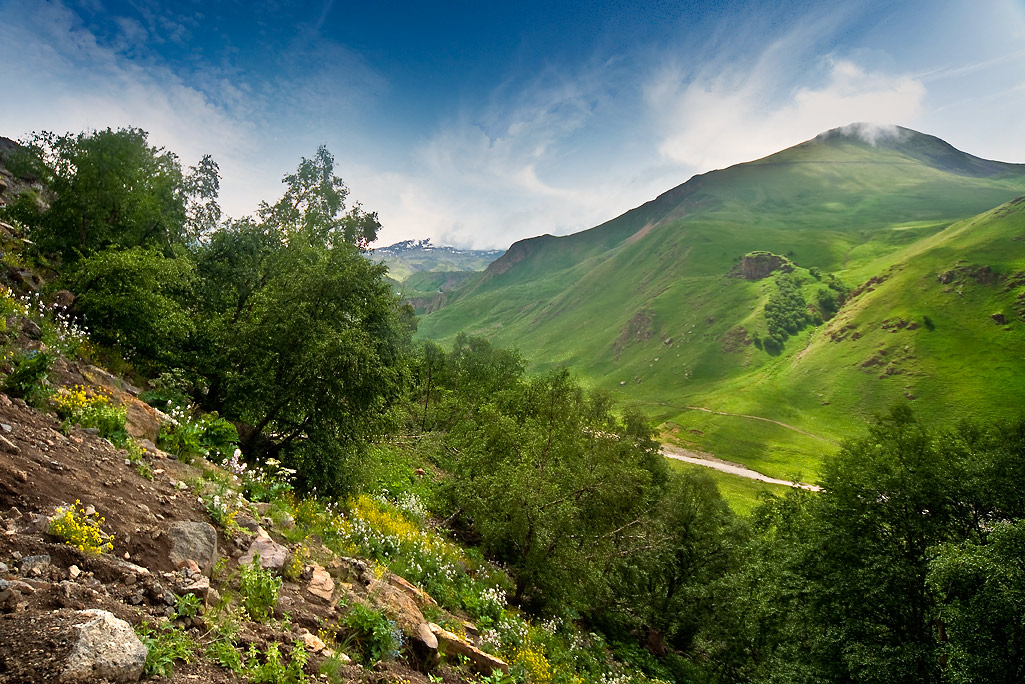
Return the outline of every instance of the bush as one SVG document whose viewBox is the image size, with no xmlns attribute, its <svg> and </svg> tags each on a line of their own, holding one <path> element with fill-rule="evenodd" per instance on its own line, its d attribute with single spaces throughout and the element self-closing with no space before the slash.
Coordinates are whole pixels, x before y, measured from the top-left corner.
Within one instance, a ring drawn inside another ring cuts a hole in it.
<svg viewBox="0 0 1025 684">
<path fill-rule="evenodd" d="M 175 426 L 162 426 L 159 441 L 163 447 L 181 460 L 188 462 L 197 457 L 208 458 L 219 463 L 225 460 L 237 448 L 238 432 L 234 425 L 228 421 L 219 417 L 216 413 L 202 415 L 198 419 L 190 416 L 184 409 L 173 410 L 171 416 L 178 422 Z"/>
<path fill-rule="evenodd" d="M 261 567 L 258 553 L 250 565 L 243 565 L 239 567 L 239 591 L 245 610 L 254 621 L 264 621 L 270 617 L 277 602 L 282 580 L 274 576 L 272 572 Z"/>
<path fill-rule="evenodd" d="M 179 659 L 189 664 L 196 650 L 196 645 L 194 641 L 184 630 L 167 625 L 155 626 L 145 622 L 135 628 L 140 640 L 147 649 L 146 663 L 143 673 L 145 677 L 172 677 L 175 662 Z"/>
<path fill-rule="evenodd" d="M 62 388 L 51 398 L 58 416 L 69 422 L 78 424 L 84 427 L 97 429 L 100 436 L 107 439 L 121 448 L 127 445 L 129 438 L 126 428 L 127 413 L 124 407 L 114 405 L 112 397 L 102 389 L 88 389 L 80 385 L 76 385 L 71 388 Z"/>
<path fill-rule="evenodd" d="M 12 361 L 13 367 L 11 371 L 4 380 L 3 389 L 10 396 L 22 398 L 31 403 L 38 403 L 43 401 L 47 395 L 46 380 L 55 359 L 49 352 L 29 350 L 16 353 Z"/>
<path fill-rule="evenodd" d="M 59 507 L 49 522 L 49 533 L 84 552 L 98 554 L 111 551 L 113 547 L 112 543 L 113 535 L 105 539 L 101 530 L 101 526 L 105 519 L 94 512 L 88 515 L 83 508 L 76 508 L 81 502 L 77 499 L 74 505 L 67 507 Z"/>
<path fill-rule="evenodd" d="M 340 622 L 348 631 L 360 654 L 363 664 L 370 665 L 385 659 L 394 659 L 398 657 L 402 644 L 402 635 L 394 623 L 386 618 L 383 614 L 357 602 L 350 609 Z"/>
<path fill-rule="evenodd" d="M 302 684 L 308 681 L 304 668 L 308 660 L 308 656 L 303 645 L 297 642 L 293 647 L 287 666 L 283 661 L 281 652 L 277 643 L 269 644 L 263 654 L 261 663 L 261 655 L 255 646 L 250 646 L 246 666 L 248 681 L 254 684 Z"/>
</svg>

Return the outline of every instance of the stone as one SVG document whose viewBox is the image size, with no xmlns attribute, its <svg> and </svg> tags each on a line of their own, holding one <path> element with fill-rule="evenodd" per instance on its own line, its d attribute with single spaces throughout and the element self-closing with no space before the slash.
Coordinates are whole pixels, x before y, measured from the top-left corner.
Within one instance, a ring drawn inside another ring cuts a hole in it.
<svg viewBox="0 0 1025 684">
<path fill-rule="evenodd" d="M 299 639 L 310 653 L 319 653 L 326 649 L 326 645 L 319 637 L 307 631 L 299 636 Z"/>
<path fill-rule="evenodd" d="M 252 563 L 255 555 L 259 554 L 261 568 L 280 570 L 285 564 L 288 554 L 288 549 L 284 546 L 273 541 L 262 528 L 259 528 L 258 536 L 254 540 L 247 551 L 239 559 L 239 565 L 247 565 Z"/>
<path fill-rule="evenodd" d="M 408 635 L 413 635 L 418 626 L 425 621 L 418 605 L 409 595 L 385 582 L 380 580 L 376 580 L 368 586 L 368 596 L 378 607 L 392 618 L 403 632 Z"/>
<path fill-rule="evenodd" d="M 27 513 L 22 516 L 22 520 L 26 523 L 26 529 L 28 532 L 41 534 L 45 532 L 49 529 L 50 521 L 48 517 L 44 515 L 36 513 Z"/>
<path fill-rule="evenodd" d="M 329 603 L 331 602 L 335 587 L 334 583 L 329 573 L 321 566 L 314 564 L 312 575 L 307 588 L 311 594 Z"/>
<path fill-rule="evenodd" d="M 167 530 L 167 535 L 171 543 L 169 557 L 172 563 L 176 565 L 186 560 L 191 559 L 197 563 L 203 573 L 209 575 L 218 558 L 216 530 L 210 523 L 187 521 L 173 523 Z"/>
<path fill-rule="evenodd" d="M 76 298 L 74 294 L 67 290 L 60 290 L 53 294 L 53 303 L 56 308 L 68 309 L 73 306 Z"/>
<path fill-rule="evenodd" d="M 235 518 L 236 523 L 241 527 L 253 533 L 258 533 L 260 529 L 260 523 L 251 515 L 244 511 L 239 511 Z"/>
<path fill-rule="evenodd" d="M 417 626 L 413 632 L 408 635 L 413 651 L 420 660 L 429 666 L 435 665 L 439 658 L 439 643 L 437 638 L 430 628 L 429 623 L 424 622 Z"/>
<path fill-rule="evenodd" d="M 422 608 L 427 605 L 437 605 L 437 602 L 431 596 L 421 589 L 412 584 L 402 577 L 394 574 L 389 573 L 385 580 L 393 587 L 402 591 L 408 595 Z"/>
<path fill-rule="evenodd" d="M 190 558 L 180 562 L 181 563 L 176 564 L 176 569 L 182 569 L 195 574 L 200 574 L 201 570 L 198 564 L 194 560 Z"/>
<path fill-rule="evenodd" d="M 179 592 L 185 594 L 191 594 L 195 596 L 205 603 L 209 600 L 211 590 L 210 579 L 205 576 L 201 576 L 184 585 Z"/>
<path fill-rule="evenodd" d="M 21 576 L 26 577 L 32 576 L 37 577 L 41 576 L 49 568 L 51 561 L 51 556 L 45 555 L 28 556 L 22 559 L 19 566 Z"/>
<path fill-rule="evenodd" d="M 77 565 L 72 564 L 68 569 L 68 572 L 71 579 L 77 579 L 81 575 L 81 571 Z"/>
<path fill-rule="evenodd" d="M 437 638 L 439 651 L 448 656 L 461 656 L 467 658 L 477 672 L 489 677 L 496 669 L 508 674 L 509 666 L 504 661 L 477 648 L 456 635 L 433 623 L 429 623 L 429 629 Z"/>
<path fill-rule="evenodd" d="M 22 330 L 29 338 L 39 340 L 42 334 L 41 327 L 30 319 L 24 319 L 22 326 Z"/>
<path fill-rule="evenodd" d="M 13 431 L 13 427 L 11 425 L 4 423 L 0 423 L 0 429 L 1 429 L 6 433 L 10 433 Z"/>
<path fill-rule="evenodd" d="M 74 634 L 71 651 L 60 677 L 61 682 L 86 682 L 104 680 L 117 684 L 138 681 L 145 666 L 147 650 L 128 623 L 103 610 L 92 609 L 77 612 L 84 621 L 74 627 Z"/>
<path fill-rule="evenodd" d="M 17 454 L 21 451 L 19 447 L 2 435 L 0 435 L 0 449 L 8 453 Z"/>
</svg>

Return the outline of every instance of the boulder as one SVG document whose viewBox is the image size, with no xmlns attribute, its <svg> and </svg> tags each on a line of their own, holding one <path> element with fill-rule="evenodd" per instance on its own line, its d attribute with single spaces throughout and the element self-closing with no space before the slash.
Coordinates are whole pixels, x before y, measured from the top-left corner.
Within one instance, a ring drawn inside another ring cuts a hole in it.
<svg viewBox="0 0 1025 684">
<path fill-rule="evenodd" d="M 19 567 L 20 574 L 24 577 L 39 577 L 48 572 L 51 561 L 51 556 L 43 555 L 27 556 L 21 560 Z"/>
<path fill-rule="evenodd" d="M 368 586 L 368 597 L 381 610 L 391 617 L 405 634 L 410 635 L 415 634 L 417 627 L 426 620 L 415 601 L 406 593 L 381 580 L 376 580 Z"/>
<path fill-rule="evenodd" d="M 100 368 L 93 366 L 89 366 L 82 369 L 81 373 L 84 379 L 90 383 L 101 387 L 108 391 L 114 399 L 126 407 L 126 429 L 131 436 L 137 439 L 143 439 L 154 442 L 158 439 L 162 421 L 160 412 L 136 398 L 140 390 Z"/>
<path fill-rule="evenodd" d="M 138 638 L 130 625 L 107 611 L 92 609 L 77 612 L 84 622 L 75 625 L 71 651 L 60 677 L 61 682 L 88 682 L 102 680 L 114 683 L 137 682 L 141 676 L 146 662 L 147 650 Z"/>
<path fill-rule="evenodd" d="M 190 559 L 195 560 L 205 575 L 209 575 L 218 557 L 216 529 L 210 524 L 203 522 L 186 521 L 173 523 L 166 532 L 171 544 L 169 556 L 171 561 L 175 566 Z"/>
<path fill-rule="evenodd" d="M 334 593 L 335 585 L 329 573 L 321 566 L 314 564 L 312 566 L 312 575 L 307 588 L 310 593 L 330 604 Z"/>
<path fill-rule="evenodd" d="M 389 573 L 386 577 L 386 581 L 393 587 L 407 594 L 422 608 L 427 605 L 437 605 L 437 602 L 431 596 L 421 589 L 412 584 L 402 577 L 394 574 Z"/>
<path fill-rule="evenodd" d="M 288 549 L 284 546 L 273 541 L 263 528 L 258 528 L 258 535 L 251 544 L 249 548 L 243 556 L 239 558 L 239 565 L 247 565 L 252 563 L 255 556 L 259 554 L 261 567 L 267 569 L 280 570 L 285 564 L 288 554 Z"/>
<path fill-rule="evenodd" d="M 509 666 L 504 661 L 477 648 L 456 635 L 433 623 L 429 623 L 429 629 L 437 638 L 439 651 L 448 656 L 459 656 L 467 658 L 477 672 L 489 677 L 496 669 L 508 674 Z"/>
</svg>

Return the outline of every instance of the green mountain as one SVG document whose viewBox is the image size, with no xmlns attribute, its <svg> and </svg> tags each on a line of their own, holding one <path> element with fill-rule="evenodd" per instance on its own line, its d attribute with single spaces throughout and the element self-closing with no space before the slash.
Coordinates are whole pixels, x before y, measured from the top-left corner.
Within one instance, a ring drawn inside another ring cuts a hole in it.
<svg viewBox="0 0 1025 684">
<path fill-rule="evenodd" d="M 960 151 L 937 138 L 903 128 L 879 129 L 858 125 L 830 131 L 770 157 L 703 174 L 600 226 L 564 238 L 547 235 L 518 242 L 487 269 L 444 294 L 441 308 L 421 319 L 420 336 L 446 341 L 461 331 L 485 336 L 498 344 L 517 347 L 540 368 L 568 364 L 591 383 L 610 389 L 626 402 L 645 406 L 673 439 L 780 477 L 814 478 L 820 459 L 854 425 L 903 397 L 930 419 L 947 421 L 968 412 L 993 417 L 1025 405 L 1025 322 L 1025 213 L 1012 200 L 1025 192 L 1025 166 L 985 160 Z M 777 311 L 781 280 L 792 283 L 789 314 L 812 321 L 788 336 L 779 349 L 771 345 L 767 311 Z M 829 298 L 844 302 L 833 318 Z"/>
</svg>

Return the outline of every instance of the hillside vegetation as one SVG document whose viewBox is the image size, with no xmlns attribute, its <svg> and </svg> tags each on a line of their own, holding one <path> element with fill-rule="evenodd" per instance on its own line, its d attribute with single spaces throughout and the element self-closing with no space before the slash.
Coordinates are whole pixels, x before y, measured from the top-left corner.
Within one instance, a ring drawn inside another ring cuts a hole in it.
<svg viewBox="0 0 1025 684">
<path fill-rule="evenodd" d="M 209 157 L 187 170 L 135 128 L 37 138 L 7 156 L 14 191 L 1 193 L 0 312 L 0 682 L 191 681 L 303 684 L 309 681 L 506 684 L 1021 682 L 1025 637 L 1020 611 L 1025 581 L 1020 565 L 1025 521 L 1025 421 L 970 416 L 954 425 L 924 419 L 905 401 L 843 435 L 842 446 L 781 420 L 691 409 L 704 428 L 671 426 L 680 441 L 715 436 L 718 426 L 743 424 L 731 437 L 770 466 L 779 455 L 756 450 L 785 431 L 796 458 L 828 445 L 835 454 L 812 461 L 822 490 L 781 490 L 737 516 L 706 471 L 667 464 L 647 416 L 561 368 L 530 370 L 523 354 L 462 333 L 449 346 L 411 341 L 415 320 L 365 254 L 377 231 L 376 215 L 346 205 L 346 189 L 324 147 L 285 178 L 282 198 L 244 219 L 223 219 L 216 204 L 217 167 Z M 722 274 L 693 280 L 711 303 L 733 296 L 750 327 L 718 339 L 660 337 L 657 326 L 669 307 L 634 317 L 613 346 L 626 363 L 650 340 L 664 354 L 703 346 L 717 356 L 765 354 L 762 370 L 819 359 L 806 334 L 859 337 L 941 333 L 969 299 L 990 307 L 989 325 L 1006 328 L 1023 283 L 1008 274 L 990 232 L 1013 239 L 1022 203 L 1011 203 L 889 250 L 888 276 L 854 287 L 836 274 L 771 250 L 748 250 Z M 936 281 L 942 306 L 913 318 L 900 296 Z M 900 375 L 917 357 L 909 352 L 897 367 L 871 363 L 872 382 Z M 744 371 L 722 363 L 715 372 L 694 366 L 695 383 Z M 967 252 L 993 265 L 961 261 L 935 275 L 935 266 Z M 894 309 L 881 312 L 866 304 L 878 296 Z"/>
<path fill-rule="evenodd" d="M 704 174 L 601 226 L 566 237 L 543 236 L 518 243 L 488 269 L 446 294 L 443 308 L 424 317 L 417 335 L 443 341 L 465 331 L 520 349 L 541 368 L 568 365 L 621 400 L 644 407 L 674 439 L 780 477 L 816 477 L 823 457 L 848 430 L 898 399 L 911 400 L 929 419 L 953 420 L 970 410 L 986 416 L 1004 415 L 1022 390 L 1019 382 L 1006 397 L 1000 390 L 1025 371 L 1020 353 L 1025 328 L 1015 303 L 1023 288 L 1022 215 L 1011 201 L 1025 193 L 1025 166 L 980 160 L 930 136 L 904 129 L 867 143 L 856 128 L 836 130 L 764 159 Z M 774 334 L 770 322 L 782 280 L 805 306 L 786 335 Z M 742 267 L 759 253 L 780 255 L 794 271 L 784 277 L 783 269 L 745 276 Z M 823 439 L 816 439 L 783 427 L 720 414 L 744 414 L 773 419 Z M 708 408 L 722 413 L 698 413 L 686 407 Z M 980 353 L 979 363 L 964 363 Z"/>
</svg>

